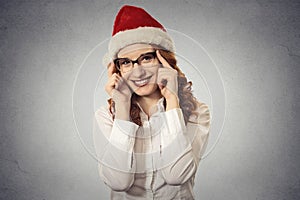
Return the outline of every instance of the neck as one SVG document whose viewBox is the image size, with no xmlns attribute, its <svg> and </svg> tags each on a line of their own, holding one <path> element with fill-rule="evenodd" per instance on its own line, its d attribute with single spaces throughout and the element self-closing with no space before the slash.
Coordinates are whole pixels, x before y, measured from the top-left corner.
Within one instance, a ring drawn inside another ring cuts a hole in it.
<svg viewBox="0 0 300 200">
<path fill-rule="evenodd" d="M 145 96 L 139 96 L 137 100 L 138 102 L 141 106 L 148 116 L 149 116 L 149 111 L 151 107 L 152 106 L 157 103 L 157 102 L 161 97 L 162 99 L 162 96 L 159 89 L 156 90 L 156 91 L 149 95 Z"/>
</svg>

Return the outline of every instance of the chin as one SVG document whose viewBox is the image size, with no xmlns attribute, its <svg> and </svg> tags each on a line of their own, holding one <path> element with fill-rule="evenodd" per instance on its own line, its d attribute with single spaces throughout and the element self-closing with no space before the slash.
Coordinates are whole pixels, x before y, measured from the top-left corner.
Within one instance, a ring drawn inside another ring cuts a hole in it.
<svg viewBox="0 0 300 200">
<path fill-rule="evenodd" d="M 139 87 L 134 91 L 137 95 L 142 96 L 146 96 L 150 95 L 156 91 L 158 87 L 157 84 L 147 84 L 147 85 L 140 87 Z"/>
</svg>

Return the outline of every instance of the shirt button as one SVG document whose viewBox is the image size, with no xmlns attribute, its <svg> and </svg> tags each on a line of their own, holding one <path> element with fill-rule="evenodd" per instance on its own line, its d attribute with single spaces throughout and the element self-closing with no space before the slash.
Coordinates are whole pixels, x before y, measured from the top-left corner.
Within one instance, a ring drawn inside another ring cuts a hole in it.
<svg viewBox="0 0 300 200">
<path fill-rule="evenodd" d="M 149 121 L 144 121 L 143 126 L 145 127 L 149 127 Z"/>
</svg>

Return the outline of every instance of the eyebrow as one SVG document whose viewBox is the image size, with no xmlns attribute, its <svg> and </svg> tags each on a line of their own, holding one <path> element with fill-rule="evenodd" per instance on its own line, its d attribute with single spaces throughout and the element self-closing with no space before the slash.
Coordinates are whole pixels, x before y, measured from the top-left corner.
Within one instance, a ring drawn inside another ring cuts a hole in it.
<svg viewBox="0 0 300 200">
<path fill-rule="evenodd" d="M 141 54 L 140 53 L 140 57 L 139 55 L 135 60 L 141 57 L 142 56 L 143 56 L 150 53 L 155 53 L 155 51 L 150 51 L 152 52 L 148 52 Z M 127 59 L 132 60 L 127 57 L 123 57 L 125 58 L 116 58 L 119 59 Z"/>
</svg>

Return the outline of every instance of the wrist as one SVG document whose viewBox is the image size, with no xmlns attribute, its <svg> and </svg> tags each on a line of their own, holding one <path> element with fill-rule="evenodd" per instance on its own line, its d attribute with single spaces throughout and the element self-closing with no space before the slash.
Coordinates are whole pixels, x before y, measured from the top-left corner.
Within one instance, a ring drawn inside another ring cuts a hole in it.
<svg viewBox="0 0 300 200">
<path fill-rule="evenodd" d="M 115 117 L 116 119 L 120 119 L 128 121 L 130 120 L 130 100 L 129 102 L 125 102 L 117 101 L 119 102 L 115 102 Z"/>
<path fill-rule="evenodd" d="M 125 106 L 130 107 L 131 103 L 131 99 L 126 100 L 118 98 L 114 98 L 116 99 L 111 99 L 114 101 L 115 105 L 116 105 L 120 106 L 125 107 Z"/>
<path fill-rule="evenodd" d="M 166 111 L 176 108 L 180 108 L 179 102 L 179 98 L 175 95 L 173 95 L 167 98 L 166 99 Z"/>
<path fill-rule="evenodd" d="M 167 104 L 168 102 L 171 103 L 178 103 L 179 105 L 179 99 L 177 95 L 173 94 L 171 95 L 170 95 L 167 97 L 165 97 Z"/>
</svg>

